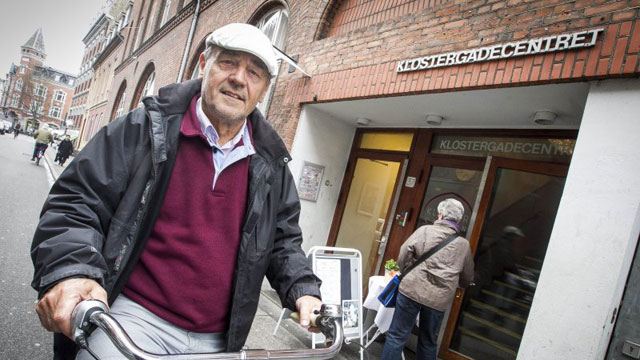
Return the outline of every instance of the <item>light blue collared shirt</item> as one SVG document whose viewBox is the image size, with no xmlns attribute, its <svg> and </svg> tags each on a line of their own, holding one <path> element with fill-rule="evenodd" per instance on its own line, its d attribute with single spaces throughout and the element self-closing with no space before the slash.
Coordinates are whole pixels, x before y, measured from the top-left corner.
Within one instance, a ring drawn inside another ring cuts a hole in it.
<svg viewBox="0 0 640 360">
<path fill-rule="evenodd" d="M 202 109 L 202 99 L 198 98 L 196 106 L 196 112 L 201 131 L 207 140 L 212 150 L 212 157 L 214 165 L 215 173 L 213 181 L 212 190 L 215 189 L 215 185 L 220 174 L 226 168 L 238 161 L 255 154 L 255 149 L 251 141 L 247 124 L 246 118 L 241 129 L 236 136 L 225 144 L 218 145 L 219 135 Z M 242 139 L 242 145 L 238 146 L 237 145 Z"/>
</svg>

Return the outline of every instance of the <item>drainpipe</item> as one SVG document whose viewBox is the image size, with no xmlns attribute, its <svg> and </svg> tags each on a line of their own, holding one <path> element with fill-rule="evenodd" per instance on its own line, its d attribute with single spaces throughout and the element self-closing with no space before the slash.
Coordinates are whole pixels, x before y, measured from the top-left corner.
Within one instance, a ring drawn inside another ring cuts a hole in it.
<svg viewBox="0 0 640 360">
<path fill-rule="evenodd" d="M 199 16 L 201 0 L 197 0 L 197 3 L 188 38 L 183 55 L 178 76 L 176 82 L 181 82 L 182 78 L 184 74 L 187 62 L 187 59 L 192 41 L 194 36 L 195 30 Z"/>
</svg>

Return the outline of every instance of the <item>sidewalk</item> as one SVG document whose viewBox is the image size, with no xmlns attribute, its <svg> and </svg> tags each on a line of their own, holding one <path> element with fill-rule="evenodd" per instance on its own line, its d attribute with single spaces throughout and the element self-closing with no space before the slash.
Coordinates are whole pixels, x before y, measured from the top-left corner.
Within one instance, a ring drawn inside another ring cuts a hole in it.
<svg viewBox="0 0 640 360">
<path fill-rule="evenodd" d="M 269 350 L 290 349 L 309 349 L 311 345 L 311 336 L 309 332 L 289 319 L 283 320 L 275 335 L 273 333 L 282 309 L 278 297 L 265 279 L 263 284 L 257 312 L 253 322 L 251 330 L 245 346 L 250 349 L 265 349 Z M 61 166 L 54 162 L 57 150 L 50 147 L 45 153 L 45 160 L 54 182 L 74 158 L 71 157 L 65 162 L 65 166 Z M 356 344 L 345 344 L 335 360 L 355 360 L 360 359 L 359 348 Z M 379 359 L 382 349 L 382 343 L 373 343 L 368 350 L 368 358 L 365 354 L 364 359 Z"/>
<path fill-rule="evenodd" d="M 52 178 L 53 178 L 54 182 L 66 167 L 75 157 L 70 157 L 65 161 L 65 165 L 61 166 L 54 162 L 55 157 L 57 152 L 57 148 L 54 149 L 52 146 L 49 146 L 45 152 L 44 158 L 50 172 Z"/>
</svg>

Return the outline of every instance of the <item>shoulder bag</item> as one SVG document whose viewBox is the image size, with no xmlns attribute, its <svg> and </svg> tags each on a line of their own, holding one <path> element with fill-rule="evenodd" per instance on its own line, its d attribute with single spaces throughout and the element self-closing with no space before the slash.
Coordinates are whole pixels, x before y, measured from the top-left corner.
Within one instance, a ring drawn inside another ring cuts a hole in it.
<svg viewBox="0 0 640 360">
<path fill-rule="evenodd" d="M 458 237 L 457 232 L 448 237 L 448 238 L 430 250 L 412 264 L 400 275 L 395 275 L 378 296 L 378 300 L 386 307 L 395 307 L 396 300 L 399 286 L 402 279 L 406 275 L 418 265 L 424 261 Z"/>
</svg>

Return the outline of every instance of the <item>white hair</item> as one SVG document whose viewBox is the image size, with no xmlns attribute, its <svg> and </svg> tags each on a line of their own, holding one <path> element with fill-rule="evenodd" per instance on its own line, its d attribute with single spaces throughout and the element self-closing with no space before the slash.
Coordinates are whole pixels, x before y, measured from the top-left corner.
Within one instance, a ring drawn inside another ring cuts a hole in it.
<svg viewBox="0 0 640 360">
<path fill-rule="evenodd" d="M 452 198 L 448 198 L 439 203 L 437 210 L 438 210 L 438 214 L 443 216 L 443 219 L 452 220 L 450 221 L 458 222 L 461 220 L 464 214 L 464 208 L 461 202 Z"/>
</svg>

